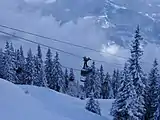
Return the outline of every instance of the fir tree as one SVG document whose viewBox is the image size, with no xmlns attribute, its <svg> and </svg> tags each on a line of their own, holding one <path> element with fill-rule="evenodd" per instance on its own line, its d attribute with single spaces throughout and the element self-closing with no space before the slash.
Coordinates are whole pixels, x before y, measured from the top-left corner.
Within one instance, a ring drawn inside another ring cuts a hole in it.
<svg viewBox="0 0 160 120">
<path fill-rule="evenodd" d="M 89 96 L 93 87 L 92 88 L 93 85 L 91 84 L 93 84 L 91 80 L 90 82 L 90 75 L 89 75 L 87 76 L 86 76 L 84 84 L 84 86 L 85 98 L 89 98 Z"/>
<path fill-rule="evenodd" d="M 19 49 L 15 51 L 16 61 L 16 65 L 15 70 L 19 70 L 18 69 L 20 65 L 19 66 L 20 62 L 20 53 Z M 16 75 L 18 79 L 16 83 L 16 84 L 20 84 L 20 80 L 19 75 L 16 71 Z"/>
<path fill-rule="evenodd" d="M 75 80 L 75 76 L 72 68 L 71 67 L 69 77 L 69 81 L 74 81 Z"/>
<path fill-rule="evenodd" d="M 13 83 L 16 83 L 17 77 L 16 78 L 16 73 L 14 69 L 15 69 L 15 55 L 14 50 L 12 44 L 9 44 L 9 42 L 6 42 L 6 44 L 4 54 L 4 61 L 3 59 L 4 63 L 4 69 L 3 69 L 5 74 L 4 75 L 4 79 L 5 79 Z"/>
<path fill-rule="evenodd" d="M 23 49 L 21 45 L 20 48 L 20 65 L 19 63 L 21 70 L 22 68 L 22 71 L 19 77 L 20 80 L 23 85 L 25 83 L 24 78 L 25 80 L 25 71 L 26 73 L 25 68 L 25 59 Z"/>
<path fill-rule="evenodd" d="M 103 98 L 103 90 L 104 78 L 105 77 L 103 67 L 101 64 L 100 71 L 100 76 L 101 88 L 101 98 Z"/>
<path fill-rule="evenodd" d="M 17 72 L 16 73 L 18 80 L 18 84 L 25 84 L 25 71 L 26 73 L 25 68 L 25 58 L 23 53 L 23 49 L 21 45 L 20 49 L 16 50 L 16 66 Z"/>
<path fill-rule="evenodd" d="M 66 67 L 64 75 L 65 85 L 65 94 L 68 90 L 69 78 L 68 71 Z"/>
<path fill-rule="evenodd" d="M 4 73 L 5 75 L 4 70 L 4 54 L 1 48 L 0 51 L 0 78 L 4 79 Z"/>
<path fill-rule="evenodd" d="M 34 78 L 33 84 L 37 86 L 45 86 L 46 82 L 46 76 L 44 70 L 43 62 L 42 57 L 41 48 L 39 44 L 38 47 L 37 51 L 38 51 L 37 55 L 36 55 L 34 60 L 35 70 L 35 80 Z"/>
<path fill-rule="evenodd" d="M 95 63 L 93 61 L 91 68 L 92 68 L 92 72 L 87 76 L 85 81 L 84 86 L 86 97 L 87 99 L 89 97 L 92 91 L 93 91 L 93 94 L 95 92 L 94 88 L 95 88 L 94 84 L 96 76 L 95 77 L 96 73 Z"/>
<path fill-rule="evenodd" d="M 40 45 L 38 45 L 37 52 L 37 56 L 42 64 L 43 61 L 42 58 L 42 54 Z"/>
<path fill-rule="evenodd" d="M 26 62 L 25 67 L 25 84 L 30 85 L 32 85 L 35 78 L 34 74 L 35 76 L 35 72 L 34 59 L 32 52 L 30 48 L 27 54 Z"/>
<path fill-rule="evenodd" d="M 86 107 L 85 106 L 86 110 L 87 110 L 91 112 L 95 113 L 99 115 L 101 115 L 101 111 L 99 102 L 97 101 L 99 100 L 95 100 L 93 96 L 93 92 L 92 94 L 87 102 Z"/>
<path fill-rule="evenodd" d="M 96 70 L 95 63 L 96 62 L 93 62 L 91 67 L 92 69 L 92 71 L 86 78 L 84 85 L 86 97 L 87 98 L 90 96 L 91 92 L 92 91 L 94 95 L 95 98 L 100 98 L 101 91 L 101 87 L 100 74 L 99 70 Z"/>
<path fill-rule="evenodd" d="M 112 87 L 114 99 L 116 96 L 118 91 L 120 79 L 119 75 L 120 75 L 119 71 L 118 70 L 114 70 L 113 72 L 112 79 Z"/>
<path fill-rule="evenodd" d="M 138 26 L 135 32 L 135 37 L 133 38 L 136 38 L 132 41 L 131 48 L 131 56 L 129 60 L 129 70 L 131 77 L 132 82 L 133 80 L 133 85 L 134 85 L 136 92 L 138 96 L 138 98 L 137 98 L 140 104 L 139 109 L 139 113 L 144 114 L 145 111 L 144 106 L 144 91 L 145 85 L 143 79 L 144 81 L 144 75 L 142 69 L 140 65 L 140 61 L 142 54 L 143 56 L 143 51 L 141 49 L 141 42 L 143 39 L 140 34 L 140 31 L 139 26 Z M 139 116 L 139 119 L 142 119 L 143 116 Z"/>
<path fill-rule="evenodd" d="M 104 82 L 102 84 L 102 99 L 108 99 L 109 97 L 110 92 L 112 88 L 110 86 L 109 88 L 109 83 L 111 80 L 111 78 L 108 72 L 107 73 L 105 77 Z"/>
<path fill-rule="evenodd" d="M 68 89 L 67 94 L 74 97 L 77 97 L 77 91 L 78 93 L 77 88 L 77 84 L 75 80 L 73 69 L 71 67 L 69 77 Z"/>
<path fill-rule="evenodd" d="M 45 72 L 46 76 L 47 84 L 50 89 L 55 89 L 55 81 L 54 83 L 55 79 L 54 81 L 53 70 L 53 65 L 52 54 L 50 49 L 49 48 L 46 55 L 45 66 Z"/>
<path fill-rule="evenodd" d="M 112 106 L 111 113 L 114 117 L 114 120 L 139 120 L 138 115 L 139 117 L 139 113 L 137 112 L 137 108 L 140 107 L 137 101 L 137 95 L 133 85 L 133 81 L 131 81 L 130 76 L 127 65 L 126 63 L 124 69 L 123 73 L 123 77 L 121 81 L 121 86 L 118 90 L 118 95 L 117 93 L 116 99 L 113 104 Z"/>
<path fill-rule="evenodd" d="M 101 78 L 100 73 L 100 72 L 97 68 L 95 75 L 94 82 L 94 98 L 99 99 L 101 98 L 101 81 L 100 76 Z"/>
<path fill-rule="evenodd" d="M 158 81 L 159 77 L 158 70 L 158 65 L 157 60 L 155 60 L 153 66 L 153 67 L 150 72 L 149 75 L 148 80 L 148 84 L 146 88 L 145 101 L 145 106 L 146 110 L 145 115 L 145 120 L 154 120 L 154 116 L 155 116 L 158 105 L 159 95 L 159 90 Z"/>
<path fill-rule="evenodd" d="M 109 82 L 108 81 L 109 94 L 108 99 L 114 99 L 114 96 L 112 84 L 111 78 Z"/>
<path fill-rule="evenodd" d="M 54 57 L 53 64 L 53 74 L 55 86 L 54 85 L 54 90 L 58 91 L 59 92 L 63 92 L 64 94 L 65 90 L 65 87 L 64 74 L 62 70 L 62 67 L 59 61 L 59 56 L 57 52 L 56 51 L 55 59 Z"/>
</svg>

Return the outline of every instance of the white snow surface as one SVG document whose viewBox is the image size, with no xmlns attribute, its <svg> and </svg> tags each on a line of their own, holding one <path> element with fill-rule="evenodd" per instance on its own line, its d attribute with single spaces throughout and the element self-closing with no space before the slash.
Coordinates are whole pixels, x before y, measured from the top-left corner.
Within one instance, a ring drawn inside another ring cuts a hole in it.
<svg viewBox="0 0 160 120">
<path fill-rule="evenodd" d="M 67 95 L 62 94 L 46 88 L 42 88 L 33 86 L 18 86 L 11 83 L 5 80 L 1 79 L 0 80 L 0 93 L 3 97 L 0 98 L 0 120 L 54 120 L 105 120 L 112 120 L 112 118 L 109 114 L 109 113 L 113 100 L 99 100 L 101 106 L 102 112 L 102 116 L 97 115 L 86 110 L 85 111 L 85 107 L 86 101 L 71 97 Z M 28 91 L 28 93 L 25 92 Z"/>
<path fill-rule="evenodd" d="M 37 99 L 36 99 L 28 94 L 24 93 L 24 91 L 19 87 L 13 84 L 6 81 L 7 80 L 0 79 L 0 94 L 4 97 L 0 97 L 0 120 L 53 120 L 53 118 L 56 118 L 56 120 L 69 120 L 71 119 L 67 119 L 55 114 L 55 113 L 52 112 L 52 113 L 47 110 L 46 109 L 44 105 Z"/>
</svg>

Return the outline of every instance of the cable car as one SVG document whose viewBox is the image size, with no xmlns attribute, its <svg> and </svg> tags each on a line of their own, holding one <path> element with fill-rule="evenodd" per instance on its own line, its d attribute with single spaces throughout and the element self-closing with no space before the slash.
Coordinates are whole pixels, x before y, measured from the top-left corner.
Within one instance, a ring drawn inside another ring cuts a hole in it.
<svg viewBox="0 0 160 120">
<path fill-rule="evenodd" d="M 83 69 L 81 71 L 81 76 L 85 77 L 89 75 L 92 71 L 92 68 L 87 65 L 87 62 L 91 60 L 88 56 L 88 59 L 87 57 L 83 57 L 84 63 Z"/>
<path fill-rule="evenodd" d="M 85 77 L 91 73 L 92 72 L 92 68 L 87 67 L 89 68 L 83 69 L 81 71 L 81 76 Z"/>
</svg>

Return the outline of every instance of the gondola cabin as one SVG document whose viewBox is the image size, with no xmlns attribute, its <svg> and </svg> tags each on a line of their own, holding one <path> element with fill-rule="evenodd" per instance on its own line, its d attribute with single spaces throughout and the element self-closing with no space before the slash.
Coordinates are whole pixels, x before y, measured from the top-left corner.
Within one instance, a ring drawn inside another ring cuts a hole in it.
<svg viewBox="0 0 160 120">
<path fill-rule="evenodd" d="M 88 69 L 82 69 L 81 72 L 81 76 L 85 77 L 89 75 L 92 71 L 92 69 L 90 68 L 86 68 Z"/>
</svg>

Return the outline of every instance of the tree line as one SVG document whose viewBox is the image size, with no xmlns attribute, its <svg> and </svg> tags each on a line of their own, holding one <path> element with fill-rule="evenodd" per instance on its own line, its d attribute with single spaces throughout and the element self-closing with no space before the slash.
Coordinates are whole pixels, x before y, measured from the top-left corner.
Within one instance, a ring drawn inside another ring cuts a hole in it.
<svg viewBox="0 0 160 120">
<path fill-rule="evenodd" d="M 148 74 L 145 74 L 141 66 L 141 58 L 143 54 L 143 50 L 141 49 L 141 45 L 143 38 L 140 33 L 140 29 L 139 26 L 138 26 L 135 32 L 134 39 L 131 44 L 130 54 L 131 52 L 130 58 L 126 62 L 124 66 L 124 68 L 122 72 L 122 76 L 120 80 L 120 85 L 114 102 L 112 106 L 111 113 L 111 115 L 113 115 L 114 120 L 160 120 L 160 79 L 157 59 L 154 60 L 153 65 L 153 66 Z"/>
<path fill-rule="evenodd" d="M 33 85 L 41 87 L 47 87 L 56 91 L 59 92 L 83 99 L 86 98 L 90 98 L 87 102 L 86 109 L 97 114 L 101 115 L 99 104 L 96 99 L 115 99 L 115 100 L 112 106 L 111 113 L 115 120 L 160 120 L 160 79 L 157 59 L 154 59 L 153 66 L 148 74 L 144 72 L 141 66 L 141 58 L 143 54 L 143 50 L 141 48 L 141 42 L 144 40 L 140 33 L 139 25 L 135 32 L 134 39 L 131 44 L 130 54 L 131 53 L 129 58 L 126 62 L 123 70 L 115 69 L 111 75 L 109 72 L 105 73 L 102 64 L 99 69 L 96 66 L 94 61 L 91 66 L 92 72 L 88 75 L 86 77 L 83 85 L 80 84 L 80 80 L 75 79 L 74 71 L 71 67 L 68 71 L 68 69 L 63 69 L 62 65 L 61 65 L 58 52 L 53 56 L 51 49 L 49 47 L 44 60 L 42 58 L 41 46 L 38 44 L 36 54 L 33 54 L 31 49 L 27 52 L 27 56 L 24 56 L 23 47 L 17 48 L 19 49 L 14 49 L 13 45 L 7 41 L 4 50 L 0 48 L 0 78 L 5 79 L 15 84 L 29 85 Z"/>
<path fill-rule="evenodd" d="M 118 84 L 121 73 L 118 69 L 113 70 L 113 75 L 111 75 L 107 72 L 105 75 L 102 64 L 99 69 L 95 67 L 95 62 L 93 62 L 91 66 L 92 68 L 92 72 L 85 78 L 84 85 L 80 85 L 80 80 L 77 80 L 75 76 L 74 71 L 72 68 L 68 69 L 66 68 L 64 69 L 61 64 L 60 61 L 58 52 L 56 52 L 54 56 L 50 48 L 49 47 L 46 53 L 45 60 L 43 60 L 42 55 L 41 47 L 39 44 L 37 47 L 37 51 L 35 55 L 30 48 L 28 51 L 26 56 L 25 56 L 23 51 L 23 47 L 21 46 L 17 49 L 14 48 L 12 44 L 7 41 L 4 50 L 0 48 L 0 78 L 7 80 L 15 84 L 28 85 L 33 85 L 41 87 L 47 87 L 56 91 L 70 95 L 74 97 L 78 97 L 82 99 L 90 97 L 91 93 L 93 93 L 94 98 L 101 99 L 114 99 L 117 93 L 119 84 Z"/>
</svg>

